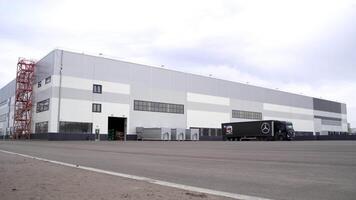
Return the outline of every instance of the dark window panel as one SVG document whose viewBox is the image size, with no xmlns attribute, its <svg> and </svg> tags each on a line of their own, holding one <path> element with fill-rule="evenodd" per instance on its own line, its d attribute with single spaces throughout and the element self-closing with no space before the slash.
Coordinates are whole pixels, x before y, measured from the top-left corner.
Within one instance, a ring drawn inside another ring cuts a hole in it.
<svg viewBox="0 0 356 200">
<path fill-rule="evenodd" d="M 46 122 L 40 122 L 35 124 L 35 133 L 47 133 L 48 131 L 48 121 L 44 121 Z"/>
<path fill-rule="evenodd" d="M 175 104 L 171 104 L 159 102 L 154 102 L 144 101 L 134 100 L 134 110 L 145 111 L 155 112 L 170 113 L 184 113 L 184 105 Z"/>
<path fill-rule="evenodd" d="M 92 133 L 92 123 L 88 123 L 74 122 L 65 122 L 61 121 L 60 124 L 60 128 L 59 132 L 64 133 Z"/>
<path fill-rule="evenodd" d="M 232 113 L 232 118 L 236 118 L 251 119 L 262 120 L 262 113 L 256 112 L 245 111 L 237 110 L 233 110 Z"/>
<path fill-rule="evenodd" d="M 93 93 L 97 93 L 101 94 L 102 92 L 102 85 L 94 84 L 93 87 Z"/>
<path fill-rule="evenodd" d="M 101 104 L 99 104 L 93 103 L 92 106 L 92 112 L 101 112 Z"/>
<path fill-rule="evenodd" d="M 42 112 L 49 110 L 49 104 L 50 100 L 48 99 L 44 100 L 39 102 L 37 102 L 36 111 L 37 113 Z"/>
</svg>

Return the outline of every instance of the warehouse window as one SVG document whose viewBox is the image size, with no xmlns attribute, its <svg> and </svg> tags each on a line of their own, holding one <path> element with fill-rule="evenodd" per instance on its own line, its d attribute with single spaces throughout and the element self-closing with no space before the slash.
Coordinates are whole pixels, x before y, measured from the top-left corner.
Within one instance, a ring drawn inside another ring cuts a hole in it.
<svg viewBox="0 0 356 200">
<path fill-rule="evenodd" d="M 37 113 L 49 110 L 49 107 L 50 99 L 46 99 L 46 100 L 41 101 L 37 103 L 36 113 L 37 111 Z"/>
<path fill-rule="evenodd" d="M 167 113 L 184 114 L 184 105 L 178 104 L 174 104 L 158 102 L 142 101 L 138 100 L 134 100 L 134 110 L 140 111 L 159 112 Z"/>
<path fill-rule="evenodd" d="M 46 122 L 40 122 L 35 124 L 35 133 L 47 133 L 48 131 L 48 121 L 44 121 Z"/>
<path fill-rule="evenodd" d="M 314 118 L 319 119 L 321 119 L 321 124 L 324 125 L 339 126 L 343 125 L 342 124 L 342 119 L 340 118 L 329 117 L 319 116 L 314 116 Z"/>
<path fill-rule="evenodd" d="M 102 85 L 94 84 L 93 87 L 93 93 L 100 93 L 101 95 L 102 91 Z"/>
<path fill-rule="evenodd" d="M 47 84 L 51 82 L 51 76 L 47 77 L 45 80 L 45 84 Z"/>
<path fill-rule="evenodd" d="M 333 120 L 322 119 L 321 122 L 322 125 L 338 126 L 341 126 L 342 124 L 342 122 L 341 121 Z"/>
<path fill-rule="evenodd" d="M 39 81 L 37 86 L 38 86 L 39 89 L 41 86 L 41 81 Z"/>
<path fill-rule="evenodd" d="M 101 110 L 101 104 L 93 103 L 92 106 L 92 112 L 99 112 L 100 114 Z"/>
<path fill-rule="evenodd" d="M 210 132 L 209 128 L 202 128 L 202 132 L 201 135 L 204 136 L 209 136 L 209 132 Z"/>
<path fill-rule="evenodd" d="M 215 133 L 217 133 L 216 129 L 210 129 L 209 137 L 210 136 L 217 136 L 217 134 Z"/>
<path fill-rule="evenodd" d="M 232 118 L 236 118 L 249 119 L 262 120 L 262 113 L 258 112 L 254 112 L 238 110 L 232 110 Z"/>
<path fill-rule="evenodd" d="M 92 123 L 73 122 L 71 122 L 61 121 L 60 123 L 59 132 L 62 133 L 92 133 Z"/>
<path fill-rule="evenodd" d="M 328 135 L 340 135 L 340 132 L 332 131 L 328 131 Z"/>
</svg>

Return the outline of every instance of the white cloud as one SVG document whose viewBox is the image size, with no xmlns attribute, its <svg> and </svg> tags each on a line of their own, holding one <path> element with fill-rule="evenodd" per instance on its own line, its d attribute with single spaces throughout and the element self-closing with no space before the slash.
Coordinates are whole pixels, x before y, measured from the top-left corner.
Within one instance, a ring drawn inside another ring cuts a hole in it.
<svg viewBox="0 0 356 200">
<path fill-rule="evenodd" d="M 211 74 L 216 77 L 273 88 L 278 88 L 292 92 L 338 100 L 348 104 L 350 118 L 356 126 L 356 110 L 352 100 L 356 98 L 354 90 L 355 81 L 349 78 L 345 81 L 341 81 L 341 77 L 351 74 L 356 63 L 353 52 L 356 51 L 354 40 L 356 4 L 354 0 L 269 0 L 193 0 L 170 1 L 158 0 L 147 1 L 137 0 L 128 1 L 122 0 L 88 0 L 80 0 L 74 1 L 65 0 L 61 1 L 0 1 L 0 87 L 14 78 L 18 56 L 39 59 L 54 48 L 58 47 L 96 54 L 100 53 L 121 59 L 153 65 L 161 65 L 195 73 Z M 322 76 L 314 76 L 321 71 Z M 347 65 L 348 71 L 343 73 Z M 348 28 L 348 35 L 344 34 Z"/>
<path fill-rule="evenodd" d="M 41 51 L 33 47 L 29 47 L 24 45 L 20 42 L 15 40 L 12 40 L 0 39 L 0 43 L 2 47 L 0 49 L 0 75 L 1 79 L 0 80 L 0 87 L 2 87 L 15 78 L 17 62 L 19 57 L 30 58 L 40 58 L 49 52 L 43 51 Z"/>
</svg>

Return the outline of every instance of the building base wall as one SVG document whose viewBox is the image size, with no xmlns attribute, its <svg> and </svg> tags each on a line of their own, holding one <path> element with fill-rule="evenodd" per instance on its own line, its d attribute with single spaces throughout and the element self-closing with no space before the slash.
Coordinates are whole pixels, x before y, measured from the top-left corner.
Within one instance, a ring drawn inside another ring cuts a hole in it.
<svg viewBox="0 0 356 200">
<path fill-rule="evenodd" d="M 95 139 L 95 134 L 75 133 L 38 133 L 36 134 L 31 134 L 30 139 L 35 140 L 61 141 L 78 141 L 82 140 L 82 141 L 86 140 L 90 141 L 90 140 L 94 141 Z M 314 141 L 333 140 L 356 140 L 356 135 L 303 135 L 299 135 L 294 138 L 294 141 L 306 141 L 310 140 Z M 199 140 L 202 141 L 224 141 L 223 136 L 200 136 Z M 137 139 L 137 135 L 127 135 L 125 140 L 132 141 L 136 141 Z M 108 139 L 108 135 L 106 134 L 100 134 L 100 140 L 103 141 L 107 141 Z M 12 139 L 7 135 L 5 139 Z"/>
<path fill-rule="evenodd" d="M 31 134 L 30 138 L 35 140 L 39 140 L 58 141 L 64 141 L 69 140 L 67 141 L 84 140 L 95 140 L 95 134 L 87 133 L 37 133 L 35 134 Z M 108 140 L 108 135 L 106 134 L 99 134 L 100 140 L 104 141 Z M 137 140 L 137 135 L 127 135 L 126 138 L 128 140 Z"/>
</svg>

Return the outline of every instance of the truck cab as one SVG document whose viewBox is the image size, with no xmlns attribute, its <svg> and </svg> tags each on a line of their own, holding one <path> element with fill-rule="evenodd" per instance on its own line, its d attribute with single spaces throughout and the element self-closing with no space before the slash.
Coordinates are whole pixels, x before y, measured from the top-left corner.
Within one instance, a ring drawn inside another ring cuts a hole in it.
<svg viewBox="0 0 356 200">
<path fill-rule="evenodd" d="M 294 128 L 292 123 L 287 121 L 274 121 L 274 134 L 275 140 L 291 140 L 294 138 L 295 134 Z"/>
</svg>

